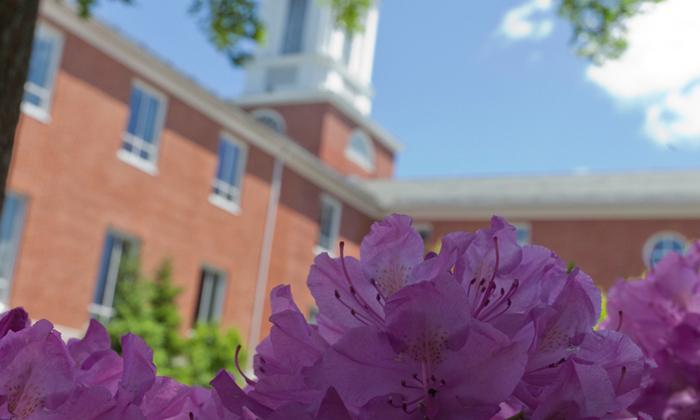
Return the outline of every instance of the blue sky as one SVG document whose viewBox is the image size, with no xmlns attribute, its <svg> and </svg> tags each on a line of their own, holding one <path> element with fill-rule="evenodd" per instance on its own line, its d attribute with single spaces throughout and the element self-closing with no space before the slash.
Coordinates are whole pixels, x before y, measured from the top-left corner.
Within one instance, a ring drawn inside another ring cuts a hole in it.
<svg viewBox="0 0 700 420">
<path fill-rule="evenodd" d="M 671 0 L 630 24 L 630 52 L 621 60 L 598 69 L 568 52 L 569 26 L 555 17 L 550 0 L 461 1 L 384 0 L 382 4 L 373 80 L 376 92 L 372 116 L 406 144 L 395 171 L 398 178 L 448 177 L 545 173 L 575 173 L 641 170 L 697 169 L 700 164 L 700 60 L 692 40 L 700 36 L 700 18 L 689 19 L 684 32 L 678 17 L 700 15 L 694 0 Z M 133 6 L 103 0 L 94 15 L 125 33 L 219 96 L 230 98 L 241 94 L 246 76 L 212 48 L 187 10 L 191 0 L 136 0 Z"/>
</svg>

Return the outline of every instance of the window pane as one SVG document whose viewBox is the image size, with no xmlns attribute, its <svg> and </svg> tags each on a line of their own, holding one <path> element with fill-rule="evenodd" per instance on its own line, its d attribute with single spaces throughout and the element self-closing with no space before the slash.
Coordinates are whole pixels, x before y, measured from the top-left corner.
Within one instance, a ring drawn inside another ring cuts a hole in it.
<svg viewBox="0 0 700 420">
<path fill-rule="evenodd" d="M 351 141 L 350 148 L 359 155 L 368 160 L 369 160 L 369 152 L 366 143 L 363 138 L 359 135 L 355 135 Z"/>
<path fill-rule="evenodd" d="M 238 186 L 238 165 L 240 153 L 240 149 L 237 145 L 230 144 L 230 158 L 229 156 L 230 161 L 229 166 L 230 164 L 230 174 L 227 181 L 231 186 Z"/>
<path fill-rule="evenodd" d="M 36 95 L 32 93 L 28 92 L 25 91 L 25 93 L 23 99 L 24 102 L 27 102 L 37 106 L 41 106 L 41 99 Z"/>
<path fill-rule="evenodd" d="M 333 222 L 335 210 L 334 206 L 326 201 L 322 201 L 321 218 L 320 223 L 320 227 L 319 244 L 322 248 L 327 249 L 331 249 L 333 240 L 332 236 Z"/>
<path fill-rule="evenodd" d="M 136 87 L 132 87 L 131 93 L 130 106 L 130 117 L 127 129 L 128 132 L 133 135 L 137 135 L 136 128 L 137 130 L 138 119 L 142 98 L 142 91 Z"/>
<path fill-rule="evenodd" d="M 238 196 L 237 192 L 240 185 L 240 176 L 239 171 L 243 153 L 242 148 L 238 145 L 222 138 L 219 144 L 219 160 L 216 177 L 216 181 L 214 184 L 214 193 L 223 197 L 231 201 L 237 200 Z"/>
<path fill-rule="evenodd" d="M 204 268 L 206 269 L 202 269 L 199 297 L 195 320 L 197 322 L 211 322 L 220 319 L 223 298 L 224 276 L 220 272 Z"/>
<path fill-rule="evenodd" d="M 97 281 L 97 288 L 94 299 L 94 303 L 98 304 L 102 304 L 104 296 L 104 292 L 110 265 L 111 256 L 114 244 L 114 236 L 108 233 L 102 253 L 100 269 Z"/>
<path fill-rule="evenodd" d="M 134 241 L 114 234 L 109 232 L 106 237 L 101 259 L 100 270 L 98 274 L 96 293 L 95 292 L 94 303 L 108 309 L 113 306 L 118 280 L 126 275 L 123 271 L 124 265 L 130 258 L 135 257 L 138 247 Z M 105 310 L 94 314 L 99 316 L 101 321 L 105 322 L 109 320 L 109 315 L 105 315 Z"/>
<path fill-rule="evenodd" d="M 302 48 L 303 33 L 305 16 L 306 12 L 307 0 L 290 0 L 289 3 L 286 31 L 282 53 L 285 54 L 296 53 L 301 52 Z"/>
<path fill-rule="evenodd" d="M 256 119 L 273 130 L 279 133 L 282 133 L 283 131 L 281 124 L 274 118 L 268 115 L 260 115 L 262 116 L 257 116 Z"/>
<path fill-rule="evenodd" d="M 0 220 L 0 304 L 7 304 L 9 288 L 11 282 L 19 244 L 24 217 L 25 202 L 24 198 L 12 194 L 8 194 L 5 199 Z"/>
<path fill-rule="evenodd" d="M 51 38 L 41 31 L 39 29 L 36 34 L 33 44 L 27 80 L 36 85 L 44 88 L 48 88 L 48 77 L 51 61 L 52 52 L 54 49 L 54 44 Z"/>
<path fill-rule="evenodd" d="M 152 96 L 148 95 L 146 101 L 147 107 L 143 117 L 144 121 L 143 139 L 149 143 L 154 144 L 154 133 L 157 116 L 158 108 L 158 103 L 157 99 Z"/>
</svg>

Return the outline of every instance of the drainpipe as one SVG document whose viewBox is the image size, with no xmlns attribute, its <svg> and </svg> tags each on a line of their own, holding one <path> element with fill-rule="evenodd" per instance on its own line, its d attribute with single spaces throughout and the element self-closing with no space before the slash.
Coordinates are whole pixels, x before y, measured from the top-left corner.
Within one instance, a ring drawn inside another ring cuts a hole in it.
<svg viewBox="0 0 700 420">
<path fill-rule="evenodd" d="M 246 370 L 252 374 L 253 368 L 253 358 L 255 353 L 254 348 L 260 340 L 260 333 L 263 320 L 263 313 L 266 297 L 267 282 L 271 256 L 277 212 L 279 201 L 284 164 L 284 160 L 280 157 L 276 157 L 274 165 L 269 201 L 266 219 L 259 267 L 256 288 L 249 340 L 248 356 L 246 366 Z"/>
</svg>

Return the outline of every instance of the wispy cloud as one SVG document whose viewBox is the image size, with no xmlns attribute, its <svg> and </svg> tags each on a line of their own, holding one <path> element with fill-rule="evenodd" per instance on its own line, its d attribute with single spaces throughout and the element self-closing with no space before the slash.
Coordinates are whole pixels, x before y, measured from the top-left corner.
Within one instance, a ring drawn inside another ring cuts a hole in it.
<svg viewBox="0 0 700 420">
<path fill-rule="evenodd" d="M 590 66 L 587 71 L 587 77 L 604 88 L 616 100 L 643 109 L 646 115 L 645 130 L 649 137 L 662 144 L 673 142 L 691 142 L 700 145 L 700 51 L 697 44 L 700 39 L 700 2 L 696 0 L 674 0 L 658 4 L 630 21 L 628 34 L 629 48 L 620 60 L 606 62 L 602 67 Z"/>
<path fill-rule="evenodd" d="M 552 14 L 548 12 L 553 8 L 553 0 L 531 0 L 523 4 L 508 11 L 505 15 L 498 30 L 498 34 L 511 40 L 534 39 L 541 39 L 545 38 L 551 34 L 554 24 Z"/>
</svg>

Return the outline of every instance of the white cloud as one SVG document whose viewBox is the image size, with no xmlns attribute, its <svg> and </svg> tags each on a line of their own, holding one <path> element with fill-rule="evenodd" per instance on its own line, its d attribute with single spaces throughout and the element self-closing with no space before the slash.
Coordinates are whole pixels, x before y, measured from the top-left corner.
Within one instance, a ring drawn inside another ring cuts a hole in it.
<svg viewBox="0 0 700 420">
<path fill-rule="evenodd" d="M 590 66 L 587 72 L 587 77 L 607 90 L 609 94 L 621 102 L 644 108 L 646 113 L 645 130 L 651 138 L 661 143 L 676 141 L 686 141 L 700 144 L 700 65 L 700 49 L 697 44 L 700 39 L 700 0 L 671 0 L 657 5 L 629 21 L 629 48 L 620 60 L 606 62 L 602 67 Z"/>
<path fill-rule="evenodd" d="M 550 11 L 553 6 L 553 0 L 531 0 L 523 4 L 508 11 L 504 17 L 499 28 L 498 33 L 507 38 L 515 40 L 528 39 L 541 39 L 550 35 L 554 25 L 553 19 L 550 13 L 543 13 Z"/>
</svg>

